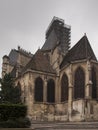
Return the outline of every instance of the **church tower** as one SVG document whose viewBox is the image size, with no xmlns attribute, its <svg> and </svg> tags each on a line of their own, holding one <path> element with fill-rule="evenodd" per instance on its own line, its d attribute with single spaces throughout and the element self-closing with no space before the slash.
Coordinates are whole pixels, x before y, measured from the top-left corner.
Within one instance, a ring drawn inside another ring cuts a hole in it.
<svg viewBox="0 0 98 130">
<path fill-rule="evenodd" d="M 54 17 L 51 22 L 46 31 L 46 39 L 45 43 L 42 48 L 42 52 L 43 51 L 49 54 L 50 56 L 50 60 L 51 64 L 56 71 L 58 72 L 59 70 L 59 66 L 62 61 L 63 58 L 67 53 L 70 47 L 70 34 L 71 28 L 70 26 L 65 24 L 64 20 L 56 17 Z"/>
</svg>

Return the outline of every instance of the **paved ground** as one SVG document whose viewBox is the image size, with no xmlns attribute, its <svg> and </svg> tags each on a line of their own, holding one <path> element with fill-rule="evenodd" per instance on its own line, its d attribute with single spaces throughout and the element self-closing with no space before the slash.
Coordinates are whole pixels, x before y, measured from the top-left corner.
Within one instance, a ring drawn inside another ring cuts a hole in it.
<svg viewBox="0 0 98 130">
<path fill-rule="evenodd" d="M 35 122 L 37 123 L 32 123 L 31 129 L 32 128 L 34 130 L 98 130 L 98 122 L 73 122 L 75 123 L 69 122 L 71 123 L 67 122 L 66 123 L 64 122 L 44 122 L 46 123 L 42 122 Z"/>
<path fill-rule="evenodd" d="M 98 130 L 98 122 L 73 122 L 75 123 L 71 122 L 33 122 L 31 126 L 31 128 L 1 128 L 0 130 Z"/>
</svg>

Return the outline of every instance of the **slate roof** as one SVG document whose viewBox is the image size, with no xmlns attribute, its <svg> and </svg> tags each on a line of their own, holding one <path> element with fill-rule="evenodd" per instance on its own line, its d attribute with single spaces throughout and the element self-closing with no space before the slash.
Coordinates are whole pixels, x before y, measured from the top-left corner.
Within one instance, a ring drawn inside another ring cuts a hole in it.
<svg viewBox="0 0 98 130">
<path fill-rule="evenodd" d="M 46 50 L 44 51 L 48 50 L 52 50 L 57 44 L 58 39 L 57 38 L 56 34 L 54 30 L 53 29 L 48 38 L 48 40 L 47 38 L 42 48 L 42 50 Z"/>
<path fill-rule="evenodd" d="M 17 64 L 17 61 L 19 57 L 19 53 L 27 57 L 31 58 L 33 55 L 31 53 L 27 53 L 27 52 L 21 49 L 15 50 L 17 49 L 12 49 L 11 52 L 10 52 L 8 57 L 9 57 L 10 66 L 11 64 L 13 66 Z"/>
<path fill-rule="evenodd" d="M 96 61 L 97 61 L 96 57 L 92 49 L 88 40 L 87 36 L 85 36 L 87 35 L 83 36 L 73 48 L 69 50 L 69 51 L 64 58 L 62 64 L 61 62 L 60 68 L 64 67 L 66 64 L 72 61 L 82 60 L 85 59 L 90 58 Z"/>
<path fill-rule="evenodd" d="M 9 57 L 10 61 L 9 59 L 10 65 L 14 66 L 17 62 L 18 58 L 18 54 L 19 55 L 17 50 L 14 49 L 13 48 L 9 54 Z"/>
<path fill-rule="evenodd" d="M 39 49 L 32 58 L 29 62 L 24 68 L 22 71 L 23 74 L 27 69 L 28 69 L 40 71 L 45 72 L 51 73 L 55 73 L 55 72 L 50 64 L 50 60 L 48 55 L 44 53 Z"/>
</svg>

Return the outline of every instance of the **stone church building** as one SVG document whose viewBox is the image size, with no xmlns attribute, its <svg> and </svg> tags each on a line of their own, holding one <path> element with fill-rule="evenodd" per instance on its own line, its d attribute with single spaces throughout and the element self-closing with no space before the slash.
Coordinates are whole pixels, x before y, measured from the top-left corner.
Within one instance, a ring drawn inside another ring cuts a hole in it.
<svg viewBox="0 0 98 130">
<path fill-rule="evenodd" d="M 98 62 L 87 37 L 86 34 L 70 49 L 70 43 L 71 27 L 65 24 L 64 20 L 54 17 L 49 26 L 46 32 L 46 37 L 45 42 L 41 49 L 38 49 L 34 55 L 29 52 L 27 52 L 19 47 L 16 51 L 16 49 L 11 50 L 8 56 L 6 54 L 3 58 L 2 69 L 2 77 L 4 77 L 5 73 L 11 73 L 11 74 L 15 80 L 15 84 L 21 87 L 21 96 L 22 102 L 26 104 L 28 108 L 28 115 L 32 120 L 43 121 L 85 121 L 89 120 L 91 121 L 98 120 L 98 100 L 97 102 L 98 96 Z"/>
</svg>

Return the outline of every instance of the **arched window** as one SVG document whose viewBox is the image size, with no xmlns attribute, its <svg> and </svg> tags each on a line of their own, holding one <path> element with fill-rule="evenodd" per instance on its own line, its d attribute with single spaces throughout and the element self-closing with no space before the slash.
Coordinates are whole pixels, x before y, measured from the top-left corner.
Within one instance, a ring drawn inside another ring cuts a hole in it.
<svg viewBox="0 0 98 130">
<path fill-rule="evenodd" d="M 48 80 L 47 85 L 47 102 L 52 103 L 56 102 L 55 101 L 55 84 L 53 79 L 49 79 L 51 80 Z"/>
<path fill-rule="evenodd" d="M 73 78 L 75 78 L 74 85 L 74 98 L 76 99 L 80 98 L 84 98 L 85 94 L 85 75 L 83 70 L 80 66 L 79 69 L 78 67 L 75 73 L 75 77 Z"/>
<path fill-rule="evenodd" d="M 37 79 L 36 77 L 35 84 L 35 89 L 34 98 L 36 102 L 43 102 L 43 81 L 39 76 Z"/>
<path fill-rule="evenodd" d="M 68 78 L 66 74 L 63 74 L 61 81 L 61 102 L 67 101 L 68 99 Z"/>
<path fill-rule="evenodd" d="M 96 71 L 94 67 L 92 67 L 92 97 L 93 99 L 97 98 L 97 93 L 96 80 Z"/>
</svg>

